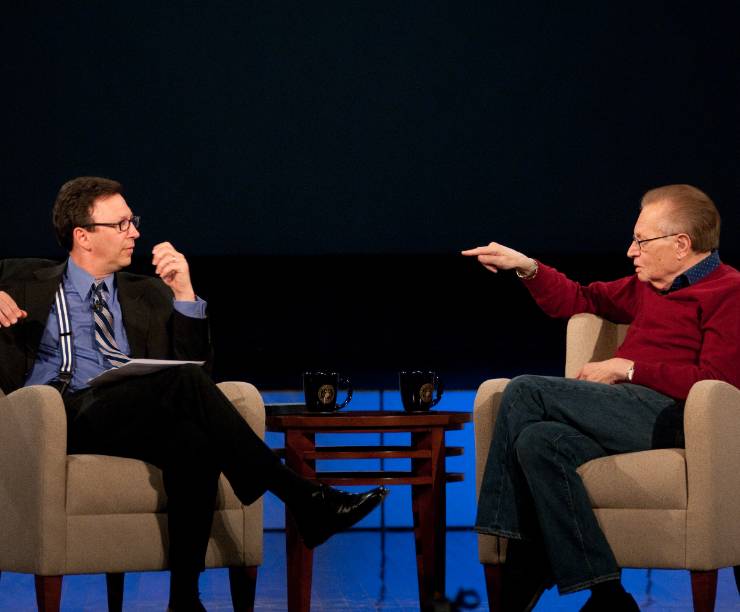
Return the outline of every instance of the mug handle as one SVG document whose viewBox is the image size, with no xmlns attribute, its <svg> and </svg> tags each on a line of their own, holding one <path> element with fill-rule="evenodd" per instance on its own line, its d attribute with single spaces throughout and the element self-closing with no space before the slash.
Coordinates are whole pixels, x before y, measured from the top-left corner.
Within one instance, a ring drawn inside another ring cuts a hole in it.
<svg viewBox="0 0 740 612">
<path fill-rule="evenodd" d="M 437 392 L 436 398 L 432 401 L 431 406 L 432 407 L 437 405 L 441 399 L 444 391 L 442 382 L 439 376 L 435 374 L 435 385 Z"/>
<path fill-rule="evenodd" d="M 336 410 L 343 408 L 349 404 L 352 398 L 353 392 L 353 388 L 350 379 L 346 377 L 340 377 L 338 386 L 345 387 L 346 389 L 347 396 L 344 401 L 340 404 L 336 404 Z"/>
</svg>

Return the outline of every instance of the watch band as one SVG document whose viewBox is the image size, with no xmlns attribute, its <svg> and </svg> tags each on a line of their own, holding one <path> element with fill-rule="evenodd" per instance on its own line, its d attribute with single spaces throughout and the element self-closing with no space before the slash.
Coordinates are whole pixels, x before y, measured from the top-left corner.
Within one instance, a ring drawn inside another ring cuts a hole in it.
<svg viewBox="0 0 740 612">
<path fill-rule="evenodd" d="M 526 273 L 521 273 L 518 269 L 514 269 L 516 274 L 520 279 L 527 280 L 531 280 L 536 277 L 539 270 L 539 266 L 537 261 L 533 259 L 534 263 L 534 268 Z"/>
</svg>

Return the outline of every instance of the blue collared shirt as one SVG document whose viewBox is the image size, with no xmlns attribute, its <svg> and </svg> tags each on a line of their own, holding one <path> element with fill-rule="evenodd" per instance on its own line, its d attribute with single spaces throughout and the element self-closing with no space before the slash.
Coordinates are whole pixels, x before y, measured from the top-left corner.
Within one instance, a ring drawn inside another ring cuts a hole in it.
<svg viewBox="0 0 740 612">
<path fill-rule="evenodd" d="M 91 293 L 94 277 L 79 267 L 69 258 L 62 282 L 67 300 L 74 347 L 74 355 L 75 365 L 70 389 L 77 390 L 88 386 L 87 381 L 111 367 L 99 351 L 95 340 Z M 59 346 L 59 330 L 56 304 L 53 304 L 41 340 L 35 362 L 25 386 L 47 383 L 57 377 L 61 363 L 61 354 Z M 102 279 L 107 289 L 106 301 L 113 316 L 115 338 L 121 352 L 128 355 L 130 351 L 117 291 L 115 276 L 112 274 Z M 197 297 L 195 302 L 189 302 L 173 300 L 174 308 L 183 315 L 195 318 L 205 318 L 206 302 Z"/>
<path fill-rule="evenodd" d="M 721 263 L 717 249 L 708 256 L 675 278 L 671 286 L 668 290 L 668 293 L 696 283 L 704 278 L 714 271 Z"/>
</svg>

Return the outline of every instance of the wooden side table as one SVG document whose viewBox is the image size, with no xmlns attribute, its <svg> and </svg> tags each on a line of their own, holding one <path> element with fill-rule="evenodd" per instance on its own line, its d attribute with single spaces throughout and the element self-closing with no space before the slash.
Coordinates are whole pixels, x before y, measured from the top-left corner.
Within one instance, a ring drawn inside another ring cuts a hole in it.
<svg viewBox="0 0 740 612">
<path fill-rule="evenodd" d="M 398 411 L 350 411 L 327 414 L 307 413 L 267 406 L 266 430 L 285 433 L 285 457 L 287 465 L 302 476 L 332 485 L 411 485 L 420 607 L 445 591 L 446 482 L 463 481 L 463 473 L 446 473 L 445 457 L 463 454 L 460 447 L 445 447 L 445 430 L 460 430 L 472 418 L 469 412 L 434 411 L 414 413 Z M 293 520 L 286 507 L 286 535 L 289 612 L 308 612 L 310 608 L 313 554 L 303 544 Z M 411 444 L 407 446 L 360 446 L 316 447 L 315 433 L 405 433 L 411 433 Z M 316 459 L 392 459 L 411 458 L 411 471 L 316 472 Z"/>
</svg>

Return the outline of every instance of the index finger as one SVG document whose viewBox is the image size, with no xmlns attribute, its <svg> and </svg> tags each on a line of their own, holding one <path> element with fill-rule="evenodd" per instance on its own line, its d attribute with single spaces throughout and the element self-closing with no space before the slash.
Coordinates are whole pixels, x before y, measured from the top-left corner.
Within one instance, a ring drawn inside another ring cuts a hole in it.
<svg viewBox="0 0 740 612">
<path fill-rule="evenodd" d="M 485 246 L 480 246 L 474 248 L 461 251 L 461 254 L 467 256 L 476 256 L 480 254 L 490 254 L 489 247 Z"/>
<path fill-rule="evenodd" d="M 494 243 L 492 243 L 486 246 L 480 246 L 475 248 L 462 251 L 462 254 L 468 256 L 501 256 L 505 254 L 505 250 L 499 245 Z"/>
</svg>

